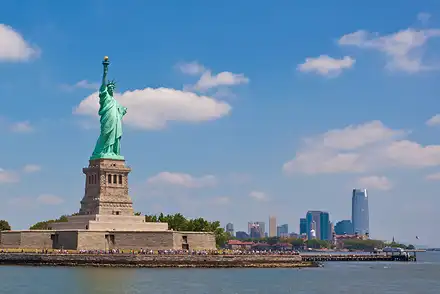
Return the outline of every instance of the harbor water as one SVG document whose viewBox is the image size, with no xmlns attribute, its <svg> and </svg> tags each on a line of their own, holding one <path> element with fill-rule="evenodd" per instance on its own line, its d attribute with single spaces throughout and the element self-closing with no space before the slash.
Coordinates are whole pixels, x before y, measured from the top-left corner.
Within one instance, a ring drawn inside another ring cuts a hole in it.
<svg viewBox="0 0 440 294">
<path fill-rule="evenodd" d="M 57 267 L 0 266 L 0 293 L 29 294 L 44 294 L 61 293 L 66 294 L 89 293 L 97 294 L 102 293 L 112 293 L 117 294 L 130 293 L 142 293 L 169 294 L 182 293 L 195 294 L 210 293 L 214 294 L 269 293 L 279 294 L 288 293 L 355 293 L 359 294 L 390 293 L 418 293 L 423 294 L 440 293 L 440 252 L 425 252 L 417 254 L 417 262 L 335 262 L 325 263 L 323 268 L 293 269 L 174 269 L 106 268 Z"/>
</svg>

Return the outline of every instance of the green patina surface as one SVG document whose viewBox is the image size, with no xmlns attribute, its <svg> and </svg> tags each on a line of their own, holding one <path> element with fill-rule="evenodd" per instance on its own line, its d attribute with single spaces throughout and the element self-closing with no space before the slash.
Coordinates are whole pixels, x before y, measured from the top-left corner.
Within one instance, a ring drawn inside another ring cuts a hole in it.
<svg viewBox="0 0 440 294">
<path fill-rule="evenodd" d="M 122 119 L 127 112 L 127 108 L 120 105 L 114 97 L 114 92 L 116 85 L 114 81 L 107 81 L 108 67 L 110 63 L 106 56 L 103 62 L 104 71 L 101 86 L 99 90 L 99 103 L 100 107 L 98 112 L 100 117 L 100 135 L 96 143 L 96 145 L 90 160 L 103 158 L 108 159 L 116 159 L 123 160 L 124 158 L 120 153 L 120 142 L 123 134 L 122 125 Z"/>
</svg>

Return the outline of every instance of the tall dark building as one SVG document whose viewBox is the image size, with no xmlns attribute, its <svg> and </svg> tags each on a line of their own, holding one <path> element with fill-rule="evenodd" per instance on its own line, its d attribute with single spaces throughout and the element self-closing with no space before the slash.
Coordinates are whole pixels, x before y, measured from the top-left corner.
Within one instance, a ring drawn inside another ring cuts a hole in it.
<svg viewBox="0 0 440 294">
<path fill-rule="evenodd" d="M 305 218 L 300 218 L 300 235 L 305 234 L 307 234 L 307 219 Z"/>
<path fill-rule="evenodd" d="M 323 240 L 331 240 L 332 236 L 331 231 L 331 225 L 328 212 L 321 212 L 320 217 L 320 239 Z"/>
<path fill-rule="evenodd" d="M 354 234 L 351 220 L 343 220 L 338 222 L 337 222 L 334 228 L 336 235 L 346 235 L 344 234 L 350 235 Z"/>
</svg>

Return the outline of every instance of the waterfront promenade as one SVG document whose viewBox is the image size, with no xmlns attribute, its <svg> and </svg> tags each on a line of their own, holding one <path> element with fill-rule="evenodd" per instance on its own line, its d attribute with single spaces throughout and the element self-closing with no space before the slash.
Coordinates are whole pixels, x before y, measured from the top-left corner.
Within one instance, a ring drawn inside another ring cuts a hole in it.
<svg viewBox="0 0 440 294">
<path fill-rule="evenodd" d="M 60 266 L 84 266 L 107 267 L 134 267 L 157 268 L 291 268 L 314 267 L 318 266 L 318 263 L 311 261 L 303 261 L 300 255 L 201 255 L 179 254 L 132 254 L 128 253 L 108 254 L 72 253 L 58 253 L 54 254 L 30 253 L 2 253 L 0 256 L 0 265 Z"/>
</svg>

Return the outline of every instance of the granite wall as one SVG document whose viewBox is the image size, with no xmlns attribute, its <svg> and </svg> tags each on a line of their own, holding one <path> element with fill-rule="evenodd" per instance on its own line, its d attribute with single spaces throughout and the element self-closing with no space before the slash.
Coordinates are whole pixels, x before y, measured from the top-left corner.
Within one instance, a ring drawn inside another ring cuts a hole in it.
<svg viewBox="0 0 440 294">
<path fill-rule="evenodd" d="M 21 232 L 4 231 L 0 233 L 0 248 L 20 248 L 21 244 Z"/>
<path fill-rule="evenodd" d="M 20 248 L 27 249 L 49 249 L 53 247 L 53 243 L 52 236 L 54 232 L 48 231 L 22 231 L 21 234 L 21 241 Z"/>
<path fill-rule="evenodd" d="M 215 238 L 214 233 L 199 232 L 151 231 L 153 232 L 133 231 L 99 231 L 81 230 L 59 231 L 47 230 L 45 231 L 18 231 L 2 232 L 0 236 L 0 248 L 47 249 L 86 250 L 98 250 L 119 249 L 124 250 L 133 249 L 137 250 L 141 248 L 155 250 L 178 249 L 216 249 Z"/>
<path fill-rule="evenodd" d="M 215 236 L 213 233 L 201 232 L 173 232 L 173 248 L 180 249 L 187 247 L 187 249 L 192 250 L 204 249 L 207 250 L 212 250 L 216 249 L 216 245 Z"/>
</svg>

